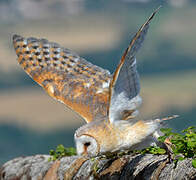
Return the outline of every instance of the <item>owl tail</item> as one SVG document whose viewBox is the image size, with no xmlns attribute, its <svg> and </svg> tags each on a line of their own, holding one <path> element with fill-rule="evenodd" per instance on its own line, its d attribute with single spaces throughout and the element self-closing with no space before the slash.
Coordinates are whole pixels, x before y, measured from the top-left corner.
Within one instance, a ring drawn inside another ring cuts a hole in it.
<svg viewBox="0 0 196 180">
<path fill-rule="evenodd" d="M 163 123 L 163 121 L 170 120 L 176 118 L 180 117 L 178 116 L 180 115 L 173 115 L 171 116 L 166 117 L 159 119 L 155 119 L 155 121 L 159 123 Z"/>
</svg>

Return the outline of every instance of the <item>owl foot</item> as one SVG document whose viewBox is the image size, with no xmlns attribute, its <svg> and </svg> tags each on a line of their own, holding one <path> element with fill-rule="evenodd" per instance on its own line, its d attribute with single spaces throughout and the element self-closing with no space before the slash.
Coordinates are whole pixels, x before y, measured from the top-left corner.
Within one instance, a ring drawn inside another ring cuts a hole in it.
<svg viewBox="0 0 196 180">
<path fill-rule="evenodd" d="M 165 147 L 167 155 L 168 155 L 168 159 L 170 163 L 171 162 L 174 160 L 174 156 L 172 148 L 173 144 L 171 142 L 169 138 L 166 138 L 164 142 Z"/>
</svg>

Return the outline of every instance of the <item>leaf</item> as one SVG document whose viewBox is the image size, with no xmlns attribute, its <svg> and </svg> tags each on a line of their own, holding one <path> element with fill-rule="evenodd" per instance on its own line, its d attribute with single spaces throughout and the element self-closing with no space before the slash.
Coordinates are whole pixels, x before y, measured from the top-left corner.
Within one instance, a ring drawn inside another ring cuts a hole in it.
<svg viewBox="0 0 196 180">
<path fill-rule="evenodd" d="M 76 155 L 76 149 L 71 147 L 70 148 L 66 148 L 61 144 L 56 147 L 56 151 L 52 150 L 50 150 L 49 154 L 53 157 L 50 157 L 50 160 L 54 160 L 59 159 L 63 157 L 68 156 Z"/>
<path fill-rule="evenodd" d="M 65 147 L 61 144 L 57 146 L 56 151 L 56 152 L 63 153 L 65 149 Z"/>
<path fill-rule="evenodd" d="M 54 150 L 50 150 L 49 154 L 51 155 L 51 156 L 55 154 L 55 151 Z"/>
<path fill-rule="evenodd" d="M 161 148 L 158 150 L 159 155 L 160 154 L 165 154 L 166 152 L 166 150 Z"/>
<path fill-rule="evenodd" d="M 181 161 L 185 159 L 184 157 L 179 157 L 178 160 Z"/>
<path fill-rule="evenodd" d="M 188 141 L 187 146 L 192 148 L 196 148 L 196 142 Z"/>
<path fill-rule="evenodd" d="M 160 129 L 161 131 L 162 132 L 165 134 L 167 134 L 171 133 L 171 130 L 173 129 L 169 128 L 162 128 Z"/>
<path fill-rule="evenodd" d="M 161 142 L 164 142 L 167 137 L 168 136 L 161 136 L 159 138 L 158 136 L 158 140 Z"/>
<path fill-rule="evenodd" d="M 192 161 L 192 165 L 195 169 L 196 167 L 196 159 L 193 159 Z"/>
</svg>

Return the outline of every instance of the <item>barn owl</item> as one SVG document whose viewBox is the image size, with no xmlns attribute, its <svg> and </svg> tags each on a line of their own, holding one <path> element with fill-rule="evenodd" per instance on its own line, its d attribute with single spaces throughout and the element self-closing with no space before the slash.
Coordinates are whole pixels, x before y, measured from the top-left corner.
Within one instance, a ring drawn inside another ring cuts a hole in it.
<svg viewBox="0 0 196 180">
<path fill-rule="evenodd" d="M 146 120 L 135 120 L 138 113 L 137 109 L 143 101 L 139 95 L 140 89 L 139 77 L 136 67 L 136 54 L 143 42 L 148 30 L 150 23 L 157 11 L 155 11 L 141 27 L 135 35 L 123 55 L 118 66 L 113 74 L 108 71 L 90 63 L 70 50 L 62 47 L 56 43 L 50 42 L 46 39 L 26 38 L 16 35 L 13 36 L 13 42 L 16 53 L 18 57 L 18 61 L 27 74 L 33 78 L 39 85 L 43 87 L 48 94 L 57 100 L 63 103 L 83 117 L 87 124 L 77 129 L 74 136 L 78 155 L 96 156 L 104 153 L 121 151 L 150 144 L 156 142 L 153 136 L 160 127 L 161 123 L 164 119 Z"/>
</svg>

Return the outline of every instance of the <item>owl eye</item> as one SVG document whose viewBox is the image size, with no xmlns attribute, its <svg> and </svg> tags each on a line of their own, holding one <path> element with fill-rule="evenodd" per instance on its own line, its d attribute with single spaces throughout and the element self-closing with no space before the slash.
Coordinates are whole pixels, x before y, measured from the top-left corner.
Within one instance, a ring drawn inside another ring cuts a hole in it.
<svg viewBox="0 0 196 180">
<path fill-rule="evenodd" d="M 84 145 L 87 149 L 89 145 L 90 147 L 91 143 L 90 142 L 86 142 L 85 144 L 84 142 Z"/>
<path fill-rule="evenodd" d="M 84 152 L 82 153 L 87 154 L 88 154 L 88 147 L 92 144 L 89 142 L 85 142 L 84 145 Z"/>
</svg>

